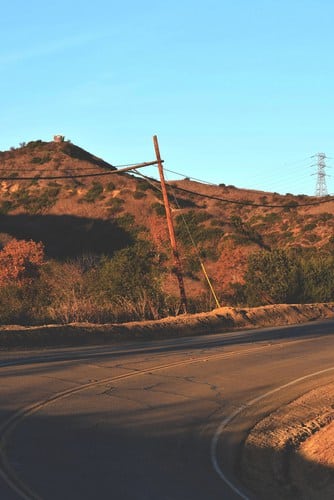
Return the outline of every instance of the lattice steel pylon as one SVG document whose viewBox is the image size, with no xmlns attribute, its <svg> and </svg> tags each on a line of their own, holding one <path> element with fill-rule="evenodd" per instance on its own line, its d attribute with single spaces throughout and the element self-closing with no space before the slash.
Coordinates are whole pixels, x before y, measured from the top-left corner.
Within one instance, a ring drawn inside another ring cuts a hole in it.
<svg viewBox="0 0 334 500">
<path fill-rule="evenodd" d="M 315 155 L 317 158 L 317 176 L 316 189 L 315 196 L 320 197 L 327 196 L 328 194 L 326 182 L 326 164 L 325 162 L 326 158 L 326 154 L 324 153 L 317 153 L 319 154 Z"/>
</svg>

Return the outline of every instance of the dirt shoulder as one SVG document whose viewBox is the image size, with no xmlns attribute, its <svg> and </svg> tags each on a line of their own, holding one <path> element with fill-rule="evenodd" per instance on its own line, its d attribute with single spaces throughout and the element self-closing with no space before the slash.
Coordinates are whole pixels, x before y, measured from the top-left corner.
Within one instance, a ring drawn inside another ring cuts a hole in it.
<svg viewBox="0 0 334 500">
<path fill-rule="evenodd" d="M 21 347 L 37 347 L 92 344 L 99 344 L 125 340 L 141 340 L 172 338 L 187 336 L 211 334 L 211 333 L 242 329 L 289 325 L 302 323 L 334 317 L 334 302 L 324 304 L 282 305 L 273 305 L 254 308 L 240 308 L 224 307 L 205 313 L 166 318 L 154 321 L 135 322 L 119 324 L 104 324 L 74 323 L 63 325 L 48 325 L 33 327 L 26 327 L 14 325 L 2 326 L 0 330 L 0 348 Z"/>
<path fill-rule="evenodd" d="M 256 494 L 256 498 L 277 500 L 281 499 L 292 500 L 299 498 L 330 500 L 334 498 L 334 396 L 334 382 L 332 384 L 313 390 L 273 413 L 258 423 L 249 434 L 243 449 L 241 462 L 242 480 L 248 488 Z"/>
</svg>

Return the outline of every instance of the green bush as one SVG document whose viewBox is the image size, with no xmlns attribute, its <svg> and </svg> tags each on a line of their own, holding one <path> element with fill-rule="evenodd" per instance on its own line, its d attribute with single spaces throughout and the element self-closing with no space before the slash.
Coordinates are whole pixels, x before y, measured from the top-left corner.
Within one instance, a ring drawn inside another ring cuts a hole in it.
<svg viewBox="0 0 334 500">
<path fill-rule="evenodd" d="M 136 199 L 141 199 L 147 196 L 145 192 L 141 191 L 135 191 L 133 194 L 133 198 Z"/>
<path fill-rule="evenodd" d="M 221 228 L 213 227 L 207 227 L 202 223 L 212 218 L 211 214 L 201 211 L 190 210 L 189 212 L 177 216 L 176 219 L 175 231 L 177 239 L 186 247 L 192 245 L 191 237 L 194 240 L 195 244 L 213 242 L 218 242 L 223 235 L 223 231 Z M 189 232 L 192 236 L 190 237 Z"/>
<path fill-rule="evenodd" d="M 101 183 L 99 182 L 94 181 L 91 187 L 87 192 L 79 201 L 81 202 L 94 203 L 95 201 L 103 199 L 103 187 Z"/>
<path fill-rule="evenodd" d="M 321 214 L 320 214 L 318 218 L 318 221 L 321 222 L 326 222 L 333 219 L 334 217 L 334 215 L 330 213 L 325 212 Z"/>
<path fill-rule="evenodd" d="M 0 208 L 0 215 L 5 215 L 9 213 L 14 207 L 13 205 L 14 205 L 12 201 L 6 200 L 2 202 L 1 201 Z"/>
<path fill-rule="evenodd" d="M 109 192 L 110 192 L 116 189 L 116 187 L 114 183 L 113 182 L 109 182 L 106 186 L 106 191 Z"/>
<path fill-rule="evenodd" d="M 165 210 L 165 208 L 163 204 L 156 202 L 151 204 L 151 208 L 155 213 L 156 215 L 160 216 L 164 216 L 166 215 Z"/>
<path fill-rule="evenodd" d="M 263 217 L 263 222 L 271 224 L 279 221 L 282 219 L 281 215 L 280 215 L 276 213 L 272 212 L 267 214 Z"/>
<path fill-rule="evenodd" d="M 304 226 L 303 229 L 305 231 L 310 231 L 314 229 L 315 227 L 316 229 L 316 223 L 312 222 L 314 223 L 309 223 Z"/>
<path fill-rule="evenodd" d="M 248 268 L 244 277 L 245 281 L 243 292 L 248 305 L 253 306 L 274 303 L 288 303 L 325 302 L 334 300 L 334 256 L 311 249 L 277 250 L 270 252 L 261 252 L 251 255 L 248 262 Z"/>
<path fill-rule="evenodd" d="M 145 241 L 138 240 L 134 245 L 116 252 L 112 258 L 106 257 L 102 258 L 99 267 L 90 273 L 88 283 L 89 294 L 98 297 L 117 303 L 121 300 L 134 304 L 141 304 L 143 308 L 142 313 L 142 319 L 159 316 L 164 303 L 163 296 L 161 290 L 161 267 L 157 267 L 157 256 L 154 249 Z"/>
<path fill-rule="evenodd" d="M 146 191 L 153 188 L 152 187 L 146 180 L 141 179 L 137 179 L 137 185 L 136 190 Z"/>
<path fill-rule="evenodd" d="M 312 233 L 310 234 L 308 234 L 304 236 L 304 239 L 309 242 L 312 243 L 316 243 L 314 242 L 320 241 L 321 237 L 316 234 Z"/>
<path fill-rule="evenodd" d="M 23 207 L 28 213 L 32 214 L 36 214 L 41 213 L 46 210 L 52 207 L 56 203 L 61 187 L 48 187 L 44 189 L 34 190 L 32 193 L 26 188 L 21 189 L 12 195 L 13 201 L 13 208 L 19 207 Z"/>
<path fill-rule="evenodd" d="M 258 244 L 261 247 L 265 248 L 266 246 L 263 241 L 262 237 L 255 228 L 248 223 L 243 222 L 240 216 L 235 215 L 231 217 L 231 222 L 232 228 L 233 226 L 237 233 L 235 236 L 235 241 L 241 244 L 249 244 L 250 242 Z"/>
<path fill-rule="evenodd" d="M 247 303 L 251 306 L 257 306 L 262 304 L 298 302 L 301 293 L 300 284 L 300 273 L 299 266 L 289 253 L 283 250 L 276 249 L 271 252 L 263 251 L 251 255 L 249 258 L 247 271 L 245 275 L 245 291 L 247 299 Z"/>
<path fill-rule="evenodd" d="M 311 254 L 302 256 L 300 262 L 303 275 L 303 285 L 302 302 L 328 302 L 334 300 L 334 256 L 330 254 L 325 254 L 313 252 Z"/>
<path fill-rule="evenodd" d="M 0 323 L 3 324 L 32 324 L 31 325 L 43 323 L 47 318 L 47 308 L 50 302 L 49 288 L 40 280 L 36 280 L 36 281 L 26 286 L 22 287 L 15 285 L 11 285 L 0 287 Z"/>
<path fill-rule="evenodd" d="M 115 215 L 123 211 L 124 209 L 123 205 L 125 203 L 123 199 L 114 197 L 108 200 L 109 201 L 105 204 L 108 206 L 108 211 L 110 215 Z"/>
<path fill-rule="evenodd" d="M 36 164 L 42 164 L 50 162 L 51 158 L 50 155 L 45 155 L 43 156 L 36 156 L 31 158 L 31 163 Z"/>
</svg>

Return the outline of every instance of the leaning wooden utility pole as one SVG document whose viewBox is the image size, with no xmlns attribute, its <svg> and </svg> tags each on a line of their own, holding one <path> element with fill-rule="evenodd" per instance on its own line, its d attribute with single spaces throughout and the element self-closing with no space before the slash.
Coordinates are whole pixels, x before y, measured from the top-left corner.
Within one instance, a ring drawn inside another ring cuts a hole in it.
<svg viewBox="0 0 334 500">
<path fill-rule="evenodd" d="M 174 260 L 175 272 L 178 282 L 180 293 L 180 305 L 179 312 L 187 313 L 187 301 L 184 284 L 182 272 L 182 268 L 180 259 L 177 247 L 177 245 L 171 212 L 167 191 L 164 175 L 158 142 L 157 135 L 153 136 L 153 140 L 158 166 L 160 179 L 163 198 L 165 209 L 168 228 L 171 246 Z"/>
</svg>

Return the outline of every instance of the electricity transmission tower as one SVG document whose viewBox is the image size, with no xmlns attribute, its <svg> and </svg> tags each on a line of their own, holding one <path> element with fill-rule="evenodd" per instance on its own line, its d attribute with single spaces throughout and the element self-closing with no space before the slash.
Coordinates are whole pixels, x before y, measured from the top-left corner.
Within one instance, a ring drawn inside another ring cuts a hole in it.
<svg viewBox="0 0 334 500">
<path fill-rule="evenodd" d="M 317 165 L 316 163 L 317 169 L 317 176 L 316 189 L 315 196 L 320 197 L 322 197 L 328 195 L 327 187 L 326 182 L 326 164 L 325 162 L 326 158 L 326 154 L 324 153 L 318 153 L 318 154 L 314 156 L 317 158 Z"/>
</svg>

